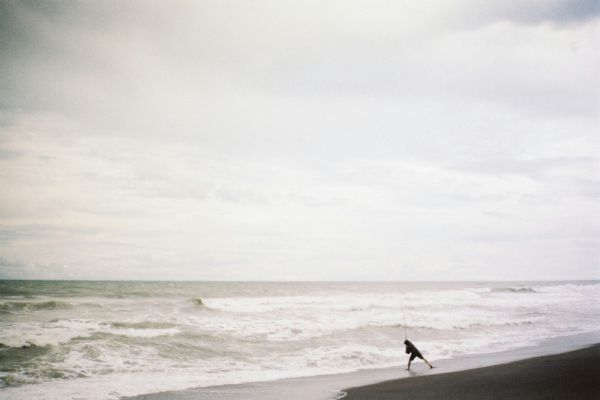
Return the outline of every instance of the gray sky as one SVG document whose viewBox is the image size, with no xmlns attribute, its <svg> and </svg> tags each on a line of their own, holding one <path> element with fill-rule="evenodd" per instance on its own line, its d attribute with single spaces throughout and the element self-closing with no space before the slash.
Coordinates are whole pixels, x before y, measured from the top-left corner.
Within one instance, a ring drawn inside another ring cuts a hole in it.
<svg viewBox="0 0 600 400">
<path fill-rule="evenodd" d="M 78 1 L 0 2 L 0 278 L 281 280 L 600 279 L 600 103 L 599 6 L 596 0 L 408 1 Z"/>
</svg>

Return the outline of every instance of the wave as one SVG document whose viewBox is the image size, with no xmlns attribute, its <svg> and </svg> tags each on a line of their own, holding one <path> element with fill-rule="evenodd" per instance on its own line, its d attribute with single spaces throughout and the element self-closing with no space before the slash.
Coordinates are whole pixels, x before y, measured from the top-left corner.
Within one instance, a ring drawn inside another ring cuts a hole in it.
<svg viewBox="0 0 600 400">
<path fill-rule="evenodd" d="M 73 308 L 73 305 L 69 303 L 58 301 L 54 301 L 34 302 L 14 302 L 12 301 L 0 303 L 0 311 L 6 312 L 25 311 L 57 310 L 62 310 L 69 309 Z"/>
<path fill-rule="evenodd" d="M 0 374 L 0 391 L 2 387 L 19 385 L 27 382 L 9 373 L 22 370 L 24 366 L 28 366 L 37 365 L 36 361 L 53 351 L 52 346 L 38 346 L 34 344 L 25 342 L 19 346 L 13 346 L 9 344 L 0 343 L 0 370 L 4 372 Z"/>
<path fill-rule="evenodd" d="M 456 324 L 448 326 L 437 326 L 425 324 L 417 324 L 413 325 L 409 324 L 405 325 L 401 324 L 377 325 L 372 325 L 368 324 L 357 328 L 354 328 L 358 330 L 367 328 L 378 329 L 385 328 L 404 329 L 404 327 L 413 330 L 420 330 L 424 332 L 447 332 L 459 330 L 478 329 L 495 328 L 505 326 L 514 326 L 535 324 L 536 320 L 522 319 L 520 320 L 509 320 L 493 322 L 478 322 L 462 324 Z"/>
<path fill-rule="evenodd" d="M 492 288 L 489 292 L 496 293 L 537 293 L 537 291 L 529 287 L 504 287 L 502 288 Z"/>
<path fill-rule="evenodd" d="M 49 345 L 37 345 L 34 343 L 27 341 L 25 341 L 18 345 L 13 345 L 6 343 L 4 343 L 0 342 L 0 352 L 4 352 L 15 349 L 24 351 L 31 350 L 42 349 L 52 347 Z"/>
<path fill-rule="evenodd" d="M 202 298 L 191 298 L 193 299 L 189 299 L 189 303 L 190 302 L 195 305 L 198 306 L 202 307 L 206 307 L 206 305 L 203 300 Z"/>
<path fill-rule="evenodd" d="M 215 311 L 215 309 L 208 307 L 204 299 L 199 297 L 195 298 L 191 298 L 186 301 L 191 304 L 195 307 L 203 310 L 210 311 Z"/>
<path fill-rule="evenodd" d="M 171 323 L 165 322 L 144 321 L 142 322 L 113 322 L 109 324 L 112 328 L 133 329 L 167 329 L 175 327 L 176 325 Z"/>
</svg>

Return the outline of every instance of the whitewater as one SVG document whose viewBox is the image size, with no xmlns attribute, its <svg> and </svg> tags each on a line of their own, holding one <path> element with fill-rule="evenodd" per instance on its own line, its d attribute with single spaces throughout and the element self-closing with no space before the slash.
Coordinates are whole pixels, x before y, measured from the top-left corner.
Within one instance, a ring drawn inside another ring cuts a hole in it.
<svg viewBox="0 0 600 400">
<path fill-rule="evenodd" d="M 7 399 L 89 399 L 104 400 L 160 391 L 318 375 L 394 366 L 406 363 L 403 342 L 406 328 L 408 335 L 430 361 L 455 358 L 467 355 L 503 351 L 533 345 L 546 339 L 600 330 L 600 281 L 540 282 L 367 282 L 361 283 L 293 282 L 124 282 L 60 281 L 0 281 L 0 397 Z"/>
</svg>

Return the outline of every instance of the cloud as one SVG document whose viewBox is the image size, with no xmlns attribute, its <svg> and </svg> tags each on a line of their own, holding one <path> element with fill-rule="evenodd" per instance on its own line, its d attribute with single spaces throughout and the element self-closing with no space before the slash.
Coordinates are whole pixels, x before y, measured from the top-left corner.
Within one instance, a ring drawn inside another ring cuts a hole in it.
<svg viewBox="0 0 600 400">
<path fill-rule="evenodd" d="M 246 7 L 238 3 L 182 3 L 165 11 L 159 2 L 137 7 L 137 3 L 82 3 L 75 6 L 58 3 L 42 6 L 37 3 L 3 3 L 5 10 L 2 72 L 5 107 L 71 113 L 101 126 L 177 131 L 222 126 L 230 116 L 259 111 L 285 95 L 346 97 L 351 95 L 403 97 L 457 96 L 469 95 L 480 101 L 497 101 L 520 108 L 542 109 L 547 112 L 596 113 L 598 101 L 597 90 L 586 83 L 595 78 L 599 65 L 594 36 L 596 9 L 589 2 L 502 2 L 476 6 L 468 0 L 452 6 L 442 1 L 438 7 L 409 3 L 405 6 L 369 7 L 359 1 L 355 6 L 338 3 L 317 7 L 311 3 L 282 8 L 269 1 Z M 569 28 L 541 24 L 517 25 L 519 19 L 541 20 L 589 16 Z M 490 15 L 485 24 L 464 30 L 464 19 L 470 19 L 469 12 Z M 454 20 L 455 28 L 440 32 L 438 26 Z"/>
<path fill-rule="evenodd" d="M 69 276 L 88 277 L 214 279 L 403 279 L 410 269 L 411 279 L 479 277 L 505 277 L 528 270 L 531 277 L 593 276 L 594 215 L 598 210 L 598 86 L 600 63 L 597 48 L 598 6 L 591 1 L 530 1 L 478 2 L 466 0 L 427 2 L 183 2 L 167 5 L 163 2 L 0 2 L 0 141 L 0 222 L 5 228 L 0 256 L 29 265 L 46 265 L 64 275 L 61 265 L 69 265 Z"/>
<path fill-rule="evenodd" d="M 566 0 L 533 0 L 525 1 L 487 2 L 487 4 L 482 6 L 477 1 L 470 1 L 469 8 L 473 13 L 466 13 L 479 18 L 493 20 L 505 19 L 528 24 L 537 24 L 545 22 L 553 22 L 559 24 L 569 24 L 587 20 L 597 17 L 600 13 L 600 7 L 597 1 L 591 0 L 576 0 L 572 1 Z"/>
</svg>

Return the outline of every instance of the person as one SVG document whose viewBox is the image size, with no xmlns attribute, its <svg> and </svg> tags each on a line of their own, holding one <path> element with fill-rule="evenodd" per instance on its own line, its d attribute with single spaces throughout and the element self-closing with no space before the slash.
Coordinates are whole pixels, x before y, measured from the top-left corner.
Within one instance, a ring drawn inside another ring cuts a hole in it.
<svg viewBox="0 0 600 400">
<path fill-rule="evenodd" d="M 433 367 L 423 356 L 420 352 L 410 341 L 406 339 L 404 343 L 406 347 L 406 354 L 410 354 L 410 357 L 408 363 L 407 370 L 410 370 L 410 366 L 412 361 L 417 357 L 421 358 L 422 360 L 426 362 L 428 366 L 429 366 L 431 370 Z"/>
</svg>

